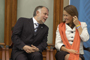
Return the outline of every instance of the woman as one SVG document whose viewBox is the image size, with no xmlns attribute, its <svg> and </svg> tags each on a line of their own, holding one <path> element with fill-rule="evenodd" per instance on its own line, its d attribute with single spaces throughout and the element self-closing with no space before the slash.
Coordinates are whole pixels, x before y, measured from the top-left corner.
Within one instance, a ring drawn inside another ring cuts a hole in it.
<svg viewBox="0 0 90 60">
<path fill-rule="evenodd" d="M 56 49 L 58 50 L 56 54 L 56 59 L 59 60 L 84 60 L 83 53 L 84 55 L 83 48 L 83 42 L 85 42 L 89 39 L 89 35 L 87 29 L 87 24 L 84 22 L 80 22 L 78 19 L 78 13 L 76 7 L 72 5 L 69 5 L 65 7 L 64 8 L 63 16 L 65 21 L 64 22 L 59 24 L 57 28 L 56 34 L 56 38 L 55 45 Z"/>
</svg>

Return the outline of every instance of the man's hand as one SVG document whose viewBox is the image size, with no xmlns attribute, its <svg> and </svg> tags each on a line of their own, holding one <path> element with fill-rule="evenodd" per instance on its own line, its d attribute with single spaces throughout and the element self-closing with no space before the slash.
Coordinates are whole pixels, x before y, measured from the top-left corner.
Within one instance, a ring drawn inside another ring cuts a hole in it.
<svg viewBox="0 0 90 60">
<path fill-rule="evenodd" d="M 34 51 L 39 51 L 39 50 L 36 46 L 32 45 L 30 46 L 32 47 Z"/>
<path fill-rule="evenodd" d="M 23 48 L 24 51 L 28 53 L 36 52 L 32 49 L 34 48 L 27 45 L 26 44 Z"/>
</svg>

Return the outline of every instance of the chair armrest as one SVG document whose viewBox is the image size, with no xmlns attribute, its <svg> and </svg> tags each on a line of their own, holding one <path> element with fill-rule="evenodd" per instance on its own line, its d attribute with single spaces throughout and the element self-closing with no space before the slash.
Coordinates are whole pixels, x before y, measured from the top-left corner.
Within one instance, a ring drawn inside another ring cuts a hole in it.
<svg viewBox="0 0 90 60">
<path fill-rule="evenodd" d="M 5 46 L 5 43 L 0 43 L 0 45 Z"/>
</svg>

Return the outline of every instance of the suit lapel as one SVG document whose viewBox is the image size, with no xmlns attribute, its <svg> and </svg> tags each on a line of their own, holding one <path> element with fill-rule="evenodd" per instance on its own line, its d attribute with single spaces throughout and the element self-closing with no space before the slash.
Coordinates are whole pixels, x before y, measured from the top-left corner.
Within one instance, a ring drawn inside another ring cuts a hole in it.
<svg viewBox="0 0 90 60">
<path fill-rule="evenodd" d="M 38 26 L 37 32 L 34 32 L 34 28 L 33 19 L 31 17 L 29 24 L 30 22 L 30 27 L 31 31 L 37 35 L 37 33 L 38 35 L 43 28 L 44 30 L 44 24 L 39 24 L 39 28 Z"/>
<path fill-rule="evenodd" d="M 44 29 L 44 24 L 40 24 L 36 33 L 37 34 L 41 33 L 39 32 L 43 30 L 41 29 Z"/>
<path fill-rule="evenodd" d="M 34 33 L 34 28 L 33 19 L 31 17 L 29 24 L 30 22 L 30 28 L 33 33 Z"/>
</svg>

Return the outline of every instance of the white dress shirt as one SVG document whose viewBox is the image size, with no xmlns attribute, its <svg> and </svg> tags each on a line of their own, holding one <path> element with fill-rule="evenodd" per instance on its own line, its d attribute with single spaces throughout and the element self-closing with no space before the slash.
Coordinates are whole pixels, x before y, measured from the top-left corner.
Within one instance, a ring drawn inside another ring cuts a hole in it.
<svg viewBox="0 0 90 60">
<path fill-rule="evenodd" d="M 89 40 L 89 35 L 87 29 L 87 24 L 85 22 L 81 22 L 81 26 L 83 30 L 82 31 L 81 35 L 80 36 L 81 40 L 80 45 L 80 54 L 84 54 L 83 49 L 83 42 L 85 42 Z M 75 26 L 73 29 L 69 26 L 66 24 L 65 23 L 66 27 L 66 32 L 65 30 L 66 36 L 70 44 L 72 44 L 74 39 L 76 28 Z M 55 46 L 58 51 L 60 51 L 62 45 L 64 45 L 61 38 L 59 31 L 59 27 L 58 25 L 56 33 L 56 37 Z"/>
<path fill-rule="evenodd" d="M 39 25 L 37 21 L 36 21 L 34 17 L 33 18 L 34 30 L 37 26 L 36 27 L 35 23 L 38 24 L 39 27 Z"/>
</svg>

